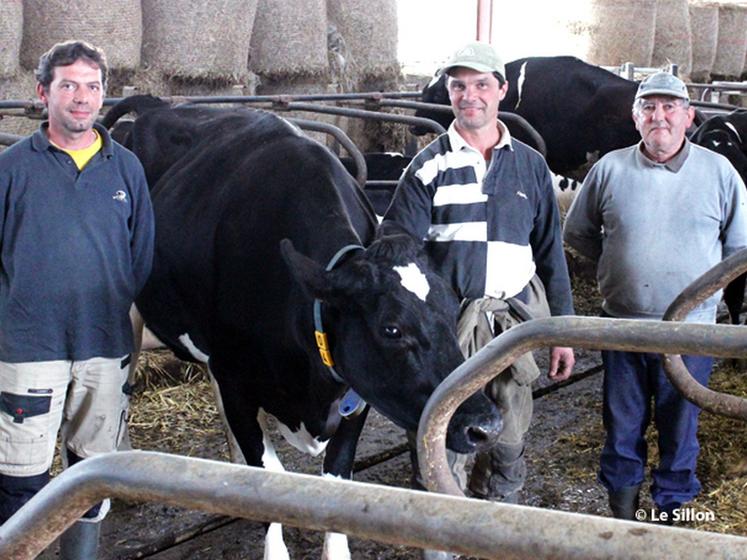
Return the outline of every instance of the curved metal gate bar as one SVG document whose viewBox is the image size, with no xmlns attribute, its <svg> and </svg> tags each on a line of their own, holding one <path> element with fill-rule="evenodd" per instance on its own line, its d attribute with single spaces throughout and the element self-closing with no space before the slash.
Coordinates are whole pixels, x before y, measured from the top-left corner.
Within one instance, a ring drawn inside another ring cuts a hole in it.
<svg viewBox="0 0 747 560">
<path fill-rule="evenodd" d="M 713 325 L 589 317 L 566 316 L 534 320 L 515 326 L 501 334 L 451 373 L 436 389 L 427 403 L 420 420 L 417 439 L 420 469 L 428 489 L 458 496 L 464 495 L 454 481 L 447 464 L 445 449 L 446 428 L 452 415 L 459 405 L 526 352 L 543 347 L 560 346 L 594 349 L 606 349 L 664 353 L 705 354 L 718 357 L 747 357 L 747 328 L 730 325 Z"/>
<path fill-rule="evenodd" d="M 367 166 L 364 158 L 361 152 L 344 131 L 337 126 L 319 121 L 295 118 L 286 118 L 286 120 L 294 123 L 303 129 L 326 133 L 334 137 L 345 149 L 352 158 L 356 166 L 356 181 L 361 188 L 365 188 L 367 179 Z"/>
<path fill-rule="evenodd" d="M 273 109 L 281 110 L 300 111 L 307 111 L 376 120 L 388 121 L 423 126 L 429 128 L 434 132 L 440 134 L 444 133 L 445 129 L 438 123 L 430 119 L 418 117 L 372 111 L 330 105 L 296 102 L 290 102 L 274 105 Z"/>
<path fill-rule="evenodd" d="M 57 477 L 0 528 L 0 557 L 16 560 L 32 559 L 92 505 L 107 496 L 140 501 L 151 501 L 267 522 L 274 521 L 315 530 L 341 532 L 361 538 L 424 548 L 433 547 L 482 558 L 626 559 L 633 558 L 696 557 L 747 558 L 747 538 L 620 521 L 613 519 L 446 496 L 396 488 L 289 473 L 272 472 L 258 468 L 150 452 L 123 452 L 104 455 L 78 463 Z"/>
<path fill-rule="evenodd" d="M 713 413 L 747 421 L 747 399 L 714 391 L 705 387 L 692 377 L 679 354 L 666 354 L 664 358 L 664 369 L 673 386 L 687 399 L 703 409 Z M 688 313 L 704 301 L 719 289 L 725 286 L 738 276 L 747 270 L 747 249 L 743 249 L 729 257 L 702 275 L 686 288 L 670 305 L 663 318 L 664 321 L 682 321 Z"/>
</svg>

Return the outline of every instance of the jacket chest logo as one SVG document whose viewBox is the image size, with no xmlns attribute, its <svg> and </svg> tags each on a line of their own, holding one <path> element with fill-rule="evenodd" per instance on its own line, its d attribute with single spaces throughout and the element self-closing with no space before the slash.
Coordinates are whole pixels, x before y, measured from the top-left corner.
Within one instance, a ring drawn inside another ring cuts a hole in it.
<svg viewBox="0 0 747 560">
<path fill-rule="evenodd" d="M 125 202 L 127 201 L 127 197 L 126 193 L 122 190 L 118 190 L 112 197 L 113 199 L 117 201 Z"/>
</svg>

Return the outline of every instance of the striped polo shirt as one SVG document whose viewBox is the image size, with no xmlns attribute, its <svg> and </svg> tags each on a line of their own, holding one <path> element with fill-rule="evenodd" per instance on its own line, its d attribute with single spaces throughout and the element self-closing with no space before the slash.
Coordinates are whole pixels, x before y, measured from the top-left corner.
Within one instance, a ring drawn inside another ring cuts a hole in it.
<svg viewBox="0 0 747 560">
<path fill-rule="evenodd" d="M 559 226 L 559 215 L 548 168 L 540 153 L 511 137 L 505 123 L 497 121 L 502 133 L 500 142 L 494 147 L 490 161 L 486 162 L 480 151 L 467 144 L 452 124 L 447 133 L 438 137 L 415 157 L 403 174 L 384 220 L 396 222 L 424 242 L 436 270 L 449 281 L 459 297 L 472 299 L 488 296 L 500 298 L 520 296 L 536 271 L 545 286 L 553 315 L 574 313 Z"/>
</svg>

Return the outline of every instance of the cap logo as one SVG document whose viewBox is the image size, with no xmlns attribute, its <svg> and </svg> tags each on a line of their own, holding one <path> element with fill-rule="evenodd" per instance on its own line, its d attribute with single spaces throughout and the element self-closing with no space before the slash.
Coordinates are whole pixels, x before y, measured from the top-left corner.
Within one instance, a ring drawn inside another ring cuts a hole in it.
<svg viewBox="0 0 747 560">
<path fill-rule="evenodd" d="M 475 56 L 475 53 L 473 48 L 471 47 L 467 47 L 458 52 L 458 56 Z"/>
</svg>

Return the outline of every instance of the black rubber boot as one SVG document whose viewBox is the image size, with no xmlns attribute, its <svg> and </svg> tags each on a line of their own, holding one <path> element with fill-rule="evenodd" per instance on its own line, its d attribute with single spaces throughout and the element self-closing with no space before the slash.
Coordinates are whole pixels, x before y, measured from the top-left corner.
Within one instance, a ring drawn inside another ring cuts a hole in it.
<svg viewBox="0 0 747 560">
<path fill-rule="evenodd" d="M 99 542 L 101 522 L 90 522 L 78 521 L 60 536 L 60 560 L 96 560 Z"/>
<path fill-rule="evenodd" d="M 614 517 L 619 519 L 632 520 L 636 519 L 635 514 L 639 507 L 639 497 L 640 485 L 635 486 L 626 487 L 614 492 L 609 492 L 609 504 Z"/>
</svg>

